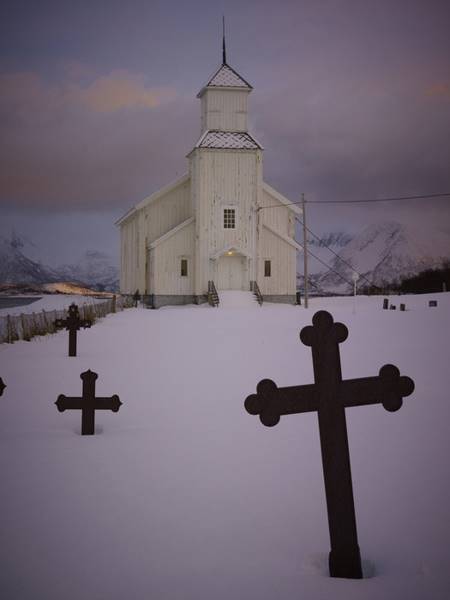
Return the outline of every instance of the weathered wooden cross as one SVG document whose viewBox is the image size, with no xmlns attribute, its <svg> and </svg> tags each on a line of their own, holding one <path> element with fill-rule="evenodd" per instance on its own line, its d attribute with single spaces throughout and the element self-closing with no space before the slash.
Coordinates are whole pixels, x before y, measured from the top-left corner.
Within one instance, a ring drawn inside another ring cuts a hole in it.
<svg viewBox="0 0 450 600">
<path fill-rule="evenodd" d="M 98 377 L 96 373 L 89 370 L 79 375 L 83 382 L 82 391 L 82 397 L 68 397 L 64 395 L 59 395 L 55 404 L 60 412 L 70 409 L 81 409 L 82 413 L 82 435 L 94 435 L 95 431 L 95 410 L 110 410 L 117 413 L 122 403 L 117 395 L 109 397 L 95 397 L 95 383 Z"/>
<path fill-rule="evenodd" d="M 403 397 L 410 395 L 414 389 L 414 383 L 409 377 L 401 376 L 397 367 L 387 364 L 380 369 L 378 376 L 342 381 L 339 344 L 347 339 L 348 328 L 343 323 L 334 323 L 332 315 L 325 311 L 319 311 L 312 318 L 313 325 L 305 327 L 300 332 L 300 340 L 312 349 L 315 384 L 280 388 L 271 380 L 267 379 L 258 382 L 257 393 L 246 397 L 245 408 L 251 415 L 259 415 L 262 423 L 269 427 L 278 424 L 281 415 L 317 411 L 318 418 L 331 546 L 329 557 L 329 569 L 331 577 L 362 578 L 360 553 L 358 544 L 345 413 L 345 408 L 349 407 L 381 403 L 387 411 L 397 411 L 401 406 Z"/>
<path fill-rule="evenodd" d="M 61 328 L 65 327 L 69 332 L 69 350 L 68 355 L 72 357 L 76 356 L 77 350 L 77 332 L 81 327 L 86 328 L 90 328 L 92 324 L 92 321 L 88 319 L 80 319 L 79 315 L 78 306 L 73 303 L 69 307 L 69 313 L 67 319 L 57 319 L 55 322 L 55 328 Z"/>
<path fill-rule="evenodd" d="M 6 387 L 6 383 L 5 385 L 2 379 L 3 378 L 0 378 L 0 396 L 2 396 L 3 392 Z"/>
</svg>

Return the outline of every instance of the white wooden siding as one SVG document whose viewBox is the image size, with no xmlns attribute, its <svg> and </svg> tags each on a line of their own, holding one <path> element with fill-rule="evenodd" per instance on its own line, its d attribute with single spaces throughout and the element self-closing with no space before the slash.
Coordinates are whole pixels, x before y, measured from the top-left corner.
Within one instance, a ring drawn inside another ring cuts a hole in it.
<svg viewBox="0 0 450 600">
<path fill-rule="evenodd" d="M 132 213 L 128 219 L 121 223 L 121 267 L 120 288 L 122 293 L 134 293 L 138 288 L 141 293 L 150 293 L 148 286 L 148 278 L 146 274 L 148 270 L 148 255 L 147 248 L 154 241 L 191 216 L 193 212 L 191 201 L 190 179 L 188 179 L 158 198 Z"/>
<path fill-rule="evenodd" d="M 251 256 L 256 258 L 256 221 L 257 193 L 260 164 L 260 151 L 209 150 L 199 149 L 192 155 L 193 181 L 193 196 L 196 203 L 197 270 L 196 285 L 196 294 L 203 294 L 207 288 L 207 283 L 212 277 L 210 258 L 218 252 L 232 246 Z M 236 206 L 236 229 L 223 229 L 223 208 Z"/>
<path fill-rule="evenodd" d="M 192 295 L 194 291 L 195 265 L 194 263 L 195 247 L 195 224 L 192 222 L 169 238 L 163 241 L 150 251 L 154 258 L 154 265 L 152 262 L 152 281 L 149 281 L 150 293 L 165 295 Z M 188 261 L 188 276 L 181 276 L 181 259 L 185 257 Z"/>
<path fill-rule="evenodd" d="M 266 228 L 262 228 L 261 235 L 261 254 L 258 263 L 258 276 L 257 281 L 262 294 L 282 295 L 285 294 L 295 294 L 296 288 L 296 249 Z M 264 277 L 264 260 L 271 260 L 271 277 Z"/>
<path fill-rule="evenodd" d="M 262 207 L 274 207 L 272 208 L 264 208 L 260 211 L 261 213 L 263 222 L 271 226 L 272 228 L 289 237 L 294 238 L 295 232 L 295 217 L 293 212 L 281 202 L 271 195 L 264 189 L 262 191 Z"/>
<path fill-rule="evenodd" d="M 247 99 L 249 90 L 209 89 L 203 95 L 201 99 L 201 134 L 208 130 L 237 131 L 247 131 Z"/>
</svg>

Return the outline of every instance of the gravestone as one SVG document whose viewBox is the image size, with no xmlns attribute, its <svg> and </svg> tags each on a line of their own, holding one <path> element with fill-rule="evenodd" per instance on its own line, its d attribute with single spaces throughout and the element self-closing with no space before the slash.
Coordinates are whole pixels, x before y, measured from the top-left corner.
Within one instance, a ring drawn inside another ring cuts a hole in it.
<svg viewBox="0 0 450 600">
<path fill-rule="evenodd" d="M 2 379 L 3 378 L 0 378 L 0 396 L 2 396 L 5 388 L 6 388 L 6 383 L 5 385 Z"/>
<path fill-rule="evenodd" d="M 133 296 L 134 307 L 137 307 L 140 300 L 140 295 L 139 290 L 136 290 Z"/>
<path fill-rule="evenodd" d="M 404 311 L 406 310 L 406 306 L 403 302 L 401 305 L 400 303 L 400 311 Z"/>
<path fill-rule="evenodd" d="M 391 309 L 389 310 L 396 310 L 396 305 L 391 304 L 389 308 Z"/>
<path fill-rule="evenodd" d="M 325 311 L 319 311 L 312 318 L 313 325 L 302 328 L 300 335 L 301 341 L 312 349 L 315 384 L 279 388 L 272 380 L 266 379 L 257 384 L 257 393 L 246 397 L 245 408 L 250 414 L 259 416 L 262 423 L 268 427 L 275 426 L 283 415 L 317 411 L 318 418 L 331 547 L 329 558 L 330 577 L 362 578 L 360 553 L 358 544 L 345 413 L 345 408 L 380 403 L 389 411 L 397 411 L 401 406 L 403 397 L 410 395 L 414 389 L 414 383 L 409 377 L 401 376 L 397 367 L 387 364 L 380 369 L 378 376 L 342 381 L 339 346 L 347 338 L 348 330 L 343 323 L 334 323 L 332 315 Z"/>
<path fill-rule="evenodd" d="M 429 307 L 437 307 L 437 301 L 435 300 L 430 300 L 428 304 Z"/>
<path fill-rule="evenodd" d="M 59 395 L 55 404 L 60 412 L 67 410 L 81 410 L 82 418 L 82 435 L 94 435 L 95 431 L 95 410 L 110 410 L 117 413 L 122 403 L 117 395 L 109 397 L 95 397 L 95 383 L 98 377 L 96 373 L 89 370 L 79 375 L 83 382 L 81 397 L 68 397 L 64 395 Z"/>
<path fill-rule="evenodd" d="M 69 306 L 68 317 L 65 319 L 57 319 L 54 324 L 56 328 L 61 328 L 65 327 L 69 332 L 69 349 L 68 353 L 69 357 L 73 357 L 77 355 L 77 332 L 81 327 L 86 328 L 90 328 L 92 324 L 92 321 L 88 319 L 80 319 L 79 315 L 78 306 L 73 303 Z"/>
<path fill-rule="evenodd" d="M 389 301 L 386 297 L 383 301 L 383 308 L 384 310 L 388 309 L 389 303 Z"/>
</svg>

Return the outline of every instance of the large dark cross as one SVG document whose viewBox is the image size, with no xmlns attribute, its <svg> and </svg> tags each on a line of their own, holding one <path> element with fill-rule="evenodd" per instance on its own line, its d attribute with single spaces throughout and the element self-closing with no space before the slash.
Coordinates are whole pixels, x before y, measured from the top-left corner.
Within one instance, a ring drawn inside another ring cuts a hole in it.
<svg viewBox="0 0 450 600">
<path fill-rule="evenodd" d="M 325 311 L 319 311 L 312 318 L 313 325 L 305 327 L 300 332 L 300 340 L 312 349 L 315 384 L 280 388 L 270 379 L 259 381 L 256 394 L 248 396 L 245 402 L 245 408 L 251 415 L 259 415 L 262 423 L 270 427 L 277 424 L 283 415 L 317 411 L 318 417 L 331 547 L 329 558 L 329 569 L 331 577 L 362 578 L 362 571 L 356 524 L 345 413 L 345 408 L 380 403 L 389 411 L 397 411 L 401 406 L 403 397 L 410 395 L 414 389 L 414 383 L 409 377 L 401 376 L 397 367 L 387 364 L 380 369 L 378 376 L 342 381 L 339 344 L 347 339 L 348 328 L 343 323 L 334 323 L 332 315 Z"/>
<path fill-rule="evenodd" d="M 2 395 L 5 388 L 6 388 L 6 383 L 5 385 L 3 381 L 0 377 L 0 396 Z"/>
<path fill-rule="evenodd" d="M 55 322 L 55 328 L 61 328 L 65 327 L 69 332 L 69 350 L 68 355 L 72 357 L 76 356 L 77 350 L 77 331 L 81 328 L 79 327 L 87 328 L 91 327 L 92 321 L 88 319 L 80 319 L 79 315 L 78 306 L 73 303 L 69 307 L 69 313 L 67 319 L 57 319 Z"/>
<path fill-rule="evenodd" d="M 82 413 L 82 435 L 93 435 L 95 432 L 95 410 L 110 410 L 117 413 L 122 403 L 117 395 L 109 397 L 95 397 L 95 383 L 98 377 L 96 373 L 89 370 L 79 375 L 83 382 L 82 391 L 82 397 L 68 397 L 64 395 L 59 395 L 55 404 L 60 412 L 70 409 L 81 409 Z"/>
</svg>

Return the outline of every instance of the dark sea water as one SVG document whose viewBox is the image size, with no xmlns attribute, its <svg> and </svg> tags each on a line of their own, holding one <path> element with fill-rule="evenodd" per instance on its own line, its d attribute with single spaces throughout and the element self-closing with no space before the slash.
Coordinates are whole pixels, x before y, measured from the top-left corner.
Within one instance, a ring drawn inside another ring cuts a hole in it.
<svg viewBox="0 0 450 600">
<path fill-rule="evenodd" d="M 41 299 L 43 297 L 35 296 L 31 297 L 9 296 L 0 296 L 0 309 L 16 307 L 17 306 L 23 306 L 31 304 Z"/>
</svg>

